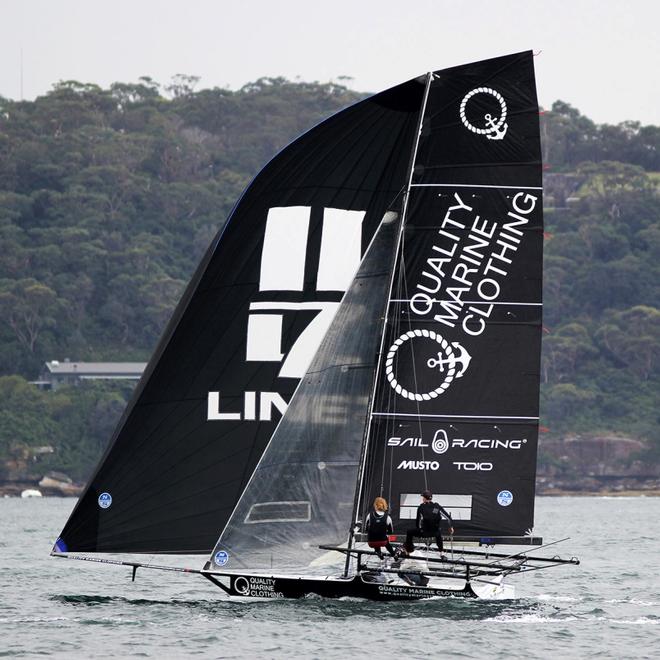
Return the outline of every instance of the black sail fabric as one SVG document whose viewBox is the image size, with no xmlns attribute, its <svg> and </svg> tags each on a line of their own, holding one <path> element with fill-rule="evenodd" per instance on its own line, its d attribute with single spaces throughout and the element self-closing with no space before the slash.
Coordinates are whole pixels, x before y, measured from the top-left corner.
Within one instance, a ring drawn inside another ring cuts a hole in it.
<svg viewBox="0 0 660 660">
<path fill-rule="evenodd" d="M 209 553 L 215 543 L 317 349 L 384 214 L 405 187 L 408 162 L 424 90 L 423 81 L 412 80 L 350 107 L 315 127 L 277 155 L 250 184 L 201 263 L 160 342 L 102 460 L 55 545 L 58 551 L 181 553 Z"/>
<path fill-rule="evenodd" d="M 364 481 L 358 516 L 365 514 L 372 499 L 379 494 L 389 499 L 397 533 L 413 526 L 421 491 L 429 489 L 454 518 L 456 534 L 483 538 L 524 535 L 533 525 L 535 472 L 538 431 L 541 330 L 542 226 L 541 162 L 538 113 L 531 53 L 521 53 L 439 72 L 431 85 L 414 171 L 396 278 L 392 293 L 377 387 L 374 397 Z"/>
<path fill-rule="evenodd" d="M 380 320 L 384 312 L 392 269 L 394 238 L 398 227 L 394 213 L 389 213 L 373 241 L 321 345 L 230 519 L 212 555 L 213 566 L 245 570 L 267 570 L 310 573 L 328 571 L 319 544 L 337 544 L 346 541 L 351 522 L 364 428 L 380 339 Z M 334 560 L 343 561 L 342 555 L 331 553 Z"/>
</svg>

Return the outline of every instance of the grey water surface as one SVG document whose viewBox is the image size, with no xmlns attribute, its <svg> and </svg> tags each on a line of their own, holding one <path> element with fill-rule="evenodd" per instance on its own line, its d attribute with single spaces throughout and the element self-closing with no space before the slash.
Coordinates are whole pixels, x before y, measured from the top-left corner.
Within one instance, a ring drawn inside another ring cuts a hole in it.
<svg viewBox="0 0 660 660">
<path fill-rule="evenodd" d="M 594 655 L 604 658 L 660 658 L 660 498 L 537 498 L 536 532 L 547 541 L 570 536 L 570 540 L 545 550 L 550 555 L 579 556 L 582 565 L 553 568 L 509 580 L 517 587 L 517 599 L 505 601 L 472 601 L 445 599 L 408 603 L 380 603 L 315 599 L 242 603 L 226 600 L 221 591 L 199 576 L 140 570 L 134 584 L 128 568 L 49 558 L 50 548 L 73 506 L 74 499 L 0 499 L 0 656 L 90 658 L 120 657 L 309 658 L 391 657 L 408 658 L 583 658 Z M 200 568 L 203 558 L 173 558 L 170 562 Z"/>
</svg>

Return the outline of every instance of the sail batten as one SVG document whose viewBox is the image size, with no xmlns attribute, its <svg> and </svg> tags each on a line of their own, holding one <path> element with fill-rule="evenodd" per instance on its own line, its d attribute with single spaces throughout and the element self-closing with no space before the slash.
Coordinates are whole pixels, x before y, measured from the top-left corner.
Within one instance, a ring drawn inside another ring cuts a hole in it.
<svg viewBox="0 0 660 660">
<path fill-rule="evenodd" d="M 411 187 L 418 188 L 436 187 L 457 188 L 479 188 L 502 189 L 525 190 L 534 190 L 543 191 L 543 186 L 527 186 L 505 185 L 479 184 L 435 183 L 419 183 L 417 184 L 411 184 Z"/>
<path fill-rule="evenodd" d="M 497 419 L 520 420 L 538 420 L 539 416 L 510 416 L 483 414 L 471 415 L 451 414 L 453 413 L 442 414 L 420 413 L 383 412 L 376 412 L 370 413 L 374 416 L 411 417 L 418 418 L 437 418 L 460 419 L 486 420 Z"/>
</svg>

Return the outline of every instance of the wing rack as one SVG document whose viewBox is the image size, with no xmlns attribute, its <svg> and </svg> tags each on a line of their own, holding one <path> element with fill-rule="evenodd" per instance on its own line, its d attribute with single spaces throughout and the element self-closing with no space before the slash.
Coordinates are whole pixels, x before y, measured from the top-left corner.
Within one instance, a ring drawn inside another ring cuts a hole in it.
<svg viewBox="0 0 660 660">
<path fill-rule="evenodd" d="M 356 548 L 350 548 L 328 545 L 319 545 L 320 549 L 342 553 L 348 558 L 355 557 L 357 561 L 357 571 L 376 571 L 386 573 L 401 573 L 443 577 L 459 577 L 467 579 L 478 576 L 492 576 L 518 574 L 566 564 L 580 565 L 579 559 L 572 557 L 567 559 L 556 556 L 550 557 L 532 557 L 527 553 L 520 552 L 513 554 L 495 553 L 487 551 L 465 550 L 450 550 L 440 556 L 429 556 L 429 554 L 413 553 L 402 559 L 399 565 L 372 565 L 364 562 L 363 557 L 379 557 L 375 551 Z M 428 570 L 420 570 L 416 567 L 406 568 L 405 563 L 409 560 L 431 564 Z M 534 548 L 531 552 L 539 548 Z M 435 565 L 439 565 L 436 570 Z"/>
</svg>

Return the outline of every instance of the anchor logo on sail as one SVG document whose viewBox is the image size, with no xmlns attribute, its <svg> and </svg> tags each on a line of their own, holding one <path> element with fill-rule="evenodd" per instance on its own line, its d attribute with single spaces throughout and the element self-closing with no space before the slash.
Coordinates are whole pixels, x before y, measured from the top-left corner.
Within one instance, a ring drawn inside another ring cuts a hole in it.
<svg viewBox="0 0 660 660">
<path fill-rule="evenodd" d="M 502 95 L 494 89 L 486 87 L 479 87 L 468 92 L 462 100 L 459 113 L 463 125 L 471 131 L 480 135 L 485 135 L 488 140 L 502 140 L 505 136 L 509 126 L 506 122 L 508 111 L 506 103 Z M 490 95 L 499 103 L 500 109 L 499 117 L 493 117 L 492 113 L 485 113 L 483 118 L 484 120 L 484 127 L 475 126 L 467 117 L 466 110 L 468 102 L 475 96 L 480 94 Z"/>
<path fill-rule="evenodd" d="M 459 351 L 458 355 L 451 355 L 451 357 L 443 357 L 443 353 L 441 350 L 438 354 L 438 359 L 436 360 L 432 358 L 427 361 L 427 366 L 432 369 L 438 367 L 439 371 L 443 374 L 445 366 L 450 367 L 454 367 L 458 363 L 461 367 L 454 377 L 458 378 L 462 377 L 468 367 L 471 360 L 471 357 L 467 350 L 457 342 L 452 342 L 452 347 Z"/>
<path fill-rule="evenodd" d="M 447 390 L 455 378 L 463 377 L 469 366 L 471 357 L 467 350 L 458 342 L 449 342 L 436 332 L 424 329 L 417 329 L 408 331 L 396 339 L 388 351 L 385 362 L 385 373 L 391 387 L 400 395 L 414 401 L 427 401 L 436 398 Z M 422 393 L 414 392 L 404 387 L 397 378 L 394 372 L 395 357 L 401 346 L 414 339 L 426 339 L 434 341 L 440 346 L 437 359 L 433 358 L 427 359 L 426 366 L 431 369 L 436 369 L 444 375 L 444 380 L 439 386 L 428 392 Z"/>
</svg>

